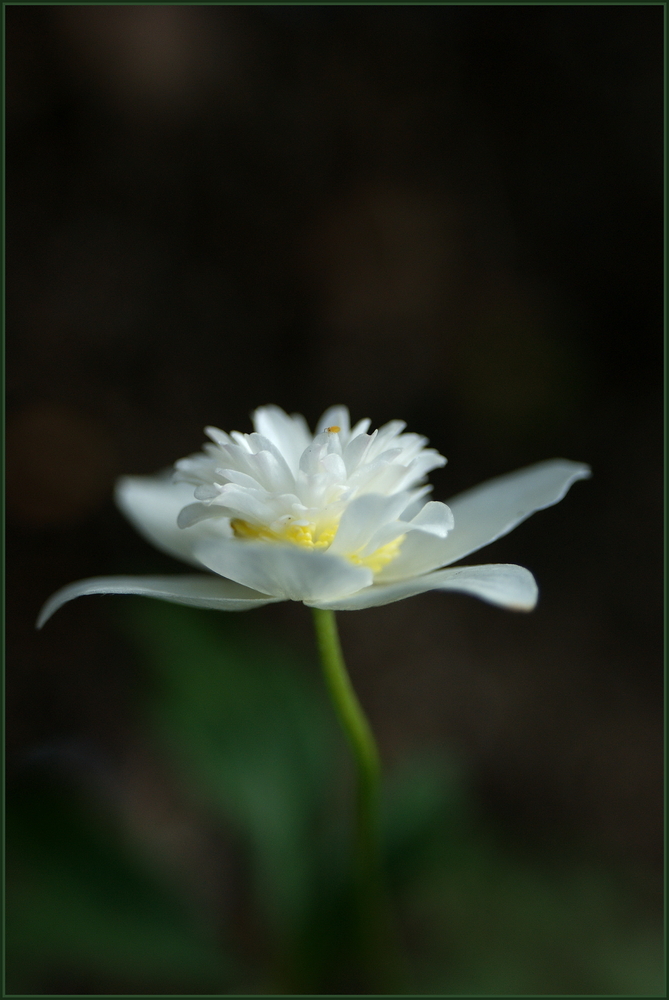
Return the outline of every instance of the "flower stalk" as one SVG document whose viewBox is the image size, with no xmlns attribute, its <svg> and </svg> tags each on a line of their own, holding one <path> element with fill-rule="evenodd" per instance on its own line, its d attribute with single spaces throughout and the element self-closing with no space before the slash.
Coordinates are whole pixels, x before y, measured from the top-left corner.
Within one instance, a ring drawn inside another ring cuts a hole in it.
<svg viewBox="0 0 669 1000">
<path fill-rule="evenodd" d="M 357 772 L 355 868 L 360 938 L 372 978 L 387 980 L 390 966 L 388 957 L 389 921 L 381 875 L 380 852 L 380 760 L 373 733 L 353 688 L 344 662 L 334 611 L 312 608 L 317 640 L 325 680 L 336 713 L 353 753 Z"/>
<path fill-rule="evenodd" d="M 362 869 L 370 871 L 378 867 L 378 830 L 380 763 L 377 747 L 369 724 L 356 695 L 347 672 L 340 644 L 334 611 L 312 608 L 319 651 L 325 679 L 338 718 L 353 752 L 357 771 L 357 799 L 356 840 L 358 859 Z"/>
</svg>

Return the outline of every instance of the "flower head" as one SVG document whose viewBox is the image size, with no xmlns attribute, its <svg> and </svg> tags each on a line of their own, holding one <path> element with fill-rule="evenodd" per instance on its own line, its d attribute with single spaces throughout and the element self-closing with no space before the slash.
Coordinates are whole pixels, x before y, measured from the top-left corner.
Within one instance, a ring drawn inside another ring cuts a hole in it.
<svg viewBox="0 0 669 1000">
<path fill-rule="evenodd" d="M 338 555 L 374 575 L 395 558 L 408 531 L 419 530 L 444 538 L 453 525 L 452 514 L 443 503 L 415 506 L 432 488 L 424 483 L 426 474 L 447 461 L 433 449 L 426 449 L 426 438 L 404 432 L 404 422 L 394 421 L 368 435 L 369 419 L 350 428 L 348 409 L 335 406 L 324 414 L 313 437 L 301 415 L 288 416 L 277 407 L 267 406 L 254 413 L 255 434 L 229 434 L 212 427 L 205 429 L 214 443 L 205 444 L 203 453 L 176 462 L 176 479 L 194 484 L 196 502 L 181 509 L 176 522 L 183 529 L 209 518 L 225 537 L 248 541 L 281 543 Z M 415 517 L 407 514 L 414 507 Z"/>
<path fill-rule="evenodd" d="M 347 408 L 338 405 L 325 412 L 312 435 L 302 415 L 289 415 L 276 406 L 265 406 L 253 413 L 253 434 L 205 429 L 210 439 L 201 452 L 177 462 L 172 474 L 155 477 L 123 477 L 117 485 L 116 502 L 144 537 L 169 554 L 214 573 L 171 577 L 118 577 L 83 581 L 64 588 L 47 601 L 38 621 L 41 625 L 60 605 L 77 596 L 94 593 L 136 593 L 199 606 L 238 611 L 289 598 L 319 608 L 354 609 L 380 605 L 432 589 L 465 591 L 497 605 L 529 611 L 537 601 L 537 586 L 529 571 L 518 566 L 502 565 L 444 568 L 502 535 L 532 513 L 561 499 L 574 480 L 590 475 L 587 465 L 561 460 L 545 462 L 498 479 L 463 494 L 446 504 L 428 500 L 427 474 L 447 461 L 419 435 L 404 432 L 405 424 L 395 420 L 369 434 L 370 420 L 364 420 L 351 427 Z"/>
</svg>

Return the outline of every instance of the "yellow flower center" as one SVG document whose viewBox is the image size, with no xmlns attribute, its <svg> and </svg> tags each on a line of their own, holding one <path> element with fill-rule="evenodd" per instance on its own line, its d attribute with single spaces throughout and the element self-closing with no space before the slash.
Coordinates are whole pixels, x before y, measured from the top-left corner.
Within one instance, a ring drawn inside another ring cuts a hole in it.
<svg viewBox="0 0 669 1000">
<path fill-rule="evenodd" d="M 366 557 L 361 557 L 355 553 L 348 555 L 347 558 L 356 565 L 361 565 L 371 569 L 374 574 L 379 572 L 398 555 L 400 547 L 406 536 L 403 535 L 382 546 Z"/>
<path fill-rule="evenodd" d="M 241 519 L 232 519 L 231 526 L 237 537 L 253 540 L 263 540 L 275 542 L 288 542 L 312 550 L 324 550 L 329 548 L 337 532 L 338 524 L 320 528 L 310 524 L 289 524 L 279 533 L 265 526 L 252 524 Z M 405 536 L 403 535 L 382 546 L 368 556 L 362 557 L 356 552 L 345 555 L 352 563 L 370 568 L 373 573 L 377 573 L 397 556 Z"/>
<path fill-rule="evenodd" d="M 279 542 L 289 542 L 310 549 L 325 549 L 329 547 L 333 540 L 337 530 L 337 524 L 323 528 L 317 529 L 315 525 L 290 523 L 280 532 L 276 532 L 265 526 L 252 524 L 240 519 L 232 519 L 231 526 L 237 537 L 258 540 L 258 539 Z"/>
</svg>

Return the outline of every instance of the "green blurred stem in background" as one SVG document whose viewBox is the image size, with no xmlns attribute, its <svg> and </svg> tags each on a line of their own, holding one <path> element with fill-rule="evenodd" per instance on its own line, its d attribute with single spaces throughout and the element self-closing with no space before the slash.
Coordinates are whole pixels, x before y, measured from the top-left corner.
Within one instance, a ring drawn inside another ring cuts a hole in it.
<svg viewBox="0 0 669 1000">
<path fill-rule="evenodd" d="M 384 952 L 388 952 L 388 915 L 385 910 L 379 851 L 380 761 L 376 743 L 369 724 L 352 686 L 343 658 L 334 611 L 312 608 L 321 661 L 326 682 L 335 710 L 354 755 L 357 772 L 356 865 L 361 941 L 371 963 L 370 972 L 378 979 L 379 963 L 387 967 L 387 957 L 383 959 Z"/>
</svg>

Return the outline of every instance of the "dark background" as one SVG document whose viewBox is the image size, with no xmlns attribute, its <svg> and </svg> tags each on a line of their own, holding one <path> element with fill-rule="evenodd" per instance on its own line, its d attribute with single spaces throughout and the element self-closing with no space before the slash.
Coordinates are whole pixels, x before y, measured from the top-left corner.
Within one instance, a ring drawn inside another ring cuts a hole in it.
<svg viewBox="0 0 669 1000">
<path fill-rule="evenodd" d="M 180 570 L 136 536 L 110 501 L 116 475 L 150 473 L 199 448 L 205 423 L 247 432 L 252 409 L 271 401 L 314 422 L 331 403 L 347 403 L 353 419 L 403 419 L 450 459 L 432 478 L 437 500 L 497 474 L 546 458 L 562 457 L 591 463 L 594 478 L 473 560 L 526 564 L 539 579 L 541 603 L 531 616 L 513 615 L 464 597 L 430 594 L 384 608 L 338 616 L 348 663 L 389 767 L 417 748 L 445 746 L 462 761 L 484 816 L 523 850 L 548 852 L 570 843 L 618 873 L 644 913 L 660 914 L 662 885 L 663 7 L 650 6 L 226 7 L 7 6 L 7 263 L 8 767 L 20 787 L 25 761 L 72 746 L 103 748 L 118 770 L 124 814 L 150 838 L 166 824 L 185 822 L 137 716 L 142 660 L 118 630 L 118 599 L 77 601 L 36 634 L 32 625 L 42 603 L 57 587 L 85 576 Z M 283 640 L 312 657 L 308 615 L 288 603 L 248 614 L 242 627 Z M 56 991 L 48 969 L 34 988 Z M 83 992 L 115 988 L 93 977 Z"/>
</svg>

